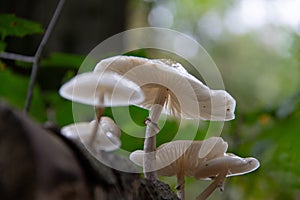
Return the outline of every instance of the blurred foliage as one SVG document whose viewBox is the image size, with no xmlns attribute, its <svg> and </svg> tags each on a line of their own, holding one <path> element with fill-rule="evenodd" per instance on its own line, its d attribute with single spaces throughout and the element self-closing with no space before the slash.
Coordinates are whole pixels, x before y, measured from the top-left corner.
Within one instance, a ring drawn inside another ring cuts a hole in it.
<svg viewBox="0 0 300 200">
<path fill-rule="evenodd" d="M 5 37 L 10 36 L 22 37 L 26 35 L 34 34 L 39 33 L 43 33 L 43 30 L 39 23 L 32 22 L 32 21 L 17 17 L 13 14 L 1 14 L 0 17 L 0 29 L 1 39 L 3 40 Z"/>
<path fill-rule="evenodd" d="M 229 25 L 237 29 L 245 25 L 236 23 L 240 19 L 234 18 L 229 23 L 226 19 L 237 6 L 249 1 L 191 1 L 187 0 L 179 1 L 151 1 L 133 5 L 137 11 L 131 14 L 131 18 L 136 19 L 144 18 L 144 26 L 150 25 L 170 28 L 185 33 L 200 42 L 208 52 L 220 70 L 226 88 L 237 101 L 236 120 L 226 122 L 221 136 L 229 143 L 229 151 L 241 156 L 247 157 L 252 156 L 260 160 L 261 166 L 257 171 L 243 176 L 231 177 L 226 182 L 224 192 L 215 191 L 210 199 L 226 199 L 230 200 L 251 199 L 299 199 L 300 184 L 299 165 L 300 152 L 299 148 L 300 118 L 300 48 L 299 29 L 295 32 L 289 28 L 279 24 L 282 19 L 268 23 L 256 29 L 252 28 L 242 33 L 234 33 L 228 30 Z M 206 181 L 198 181 L 188 177 L 186 188 L 186 199 L 194 199 L 210 183 Z M 163 180 L 170 184 L 173 189 L 176 185 L 176 178 L 162 177 Z M 267 5 L 267 17 L 274 2 L 265 1 Z M 146 14 L 140 12 L 139 8 L 145 10 L 145 5 L 149 6 Z M 131 28 L 142 24 L 132 21 Z M 161 16 L 165 16 L 167 20 L 161 20 Z M 252 22 L 256 20 L 244 19 Z M 208 129 L 203 129 L 203 134 Z M 204 127 L 209 125 L 204 123 Z"/>
<path fill-rule="evenodd" d="M 300 151 L 299 147 L 300 135 L 300 44 L 299 35 L 287 31 L 283 28 L 273 27 L 271 34 L 283 33 L 288 35 L 287 40 L 277 44 L 276 39 L 271 39 L 267 45 L 259 38 L 264 31 L 234 35 L 225 31 L 217 37 L 211 37 L 198 27 L 198 21 L 208 13 L 217 12 L 221 17 L 236 1 L 196 1 L 183 0 L 181 1 L 132 1 L 130 9 L 129 18 L 140 23 L 128 22 L 129 26 L 140 24 L 147 26 L 147 17 L 152 8 L 163 6 L 175 11 L 172 28 L 191 35 L 203 44 L 218 66 L 223 78 L 226 89 L 237 101 L 236 119 L 225 123 L 222 135 L 229 144 L 229 152 L 245 157 L 252 156 L 260 160 L 262 166 L 256 171 L 247 175 L 228 178 L 226 182 L 224 192 L 215 191 L 210 199 L 246 200 L 259 199 L 299 199 L 300 181 Z M 40 122 L 51 121 L 61 126 L 71 123 L 75 120 L 77 113 L 73 112 L 78 108 L 78 113 L 85 113 L 80 119 L 87 121 L 93 119 L 93 108 L 80 107 L 60 97 L 57 91 L 61 85 L 75 75 L 85 56 L 62 53 L 53 53 L 42 59 L 34 94 L 30 115 Z M 4 84 L 0 84 L 0 99 L 8 102 L 18 108 L 22 109 L 24 105 L 31 67 L 29 63 L 16 62 L 0 60 L 0 79 Z M 103 114 L 114 118 L 122 130 L 122 150 L 131 151 L 143 148 L 143 136 L 145 129 L 144 121 L 149 111 L 131 105 L 129 108 L 107 108 Z M 180 121 L 163 115 L 159 123 L 161 130 L 157 137 L 157 146 L 174 139 L 203 139 L 209 128 L 218 127 L 218 124 L 208 122 Z M 7 36 L 19 36 L 43 32 L 39 25 L 23 20 L 12 15 L 0 15 L 0 32 L 2 39 Z M 192 178 L 187 178 L 186 193 L 187 199 L 191 199 L 200 194 L 210 181 L 199 181 Z M 147 57 L 147 51 L 141 50 L 127 54 L 138 56 Z M 176 182 L 175 177 L 167 178 L 161 178 L 175 188 Z M 5 48 L 5 42 L 0 41 L 0 51 Z"/>
<path fill-rule="evenodd" d="M 27 35 L 35 34 L 39 34 L 43 33 L 43 30 L 40 24 L 33 22 L 32 21 L 17 17 L 13 14 L 0 14 L 0 51 L 3 51 L 5 46 L 3 40 L 8 36 L 19 37 L 23 37 Z"/>
<path fill-rule="evenodd" d="M 54 53 L 49 56 L 49 57 L 42 60 L 40 64 L 42 68 L 43 67 L 53 67 L 66 68 L 71 69 L 78 70 L 78 66 L 82 63 L 85 58 L 85 56 L 80 56 L 72 54 L 62 53 Z"/>
<path fill-rule="evenodd" d="M 24 77 L 13 73 L 11 70 L 7 69 L 4 69 L 0 70 L 0 79 L 2 83 L 0 87 L 0 99 L 4 99 L 5 100 L 14 106 L 20 108 L 18 109 L 22 109 L 25 103 L 25 100 L 28 86 L 29 82 L 29 78 L 28 77 Z M 35 87 L 34 92 L 34 97 L 32 101 L 32 108 L 30 114 L 34 116 L 37 120 L 41 121 L 45 121 L 46 119 L 46 109 L 45 104 L 42 99 L 41 92 L 38 87 Z"/>
</svg>

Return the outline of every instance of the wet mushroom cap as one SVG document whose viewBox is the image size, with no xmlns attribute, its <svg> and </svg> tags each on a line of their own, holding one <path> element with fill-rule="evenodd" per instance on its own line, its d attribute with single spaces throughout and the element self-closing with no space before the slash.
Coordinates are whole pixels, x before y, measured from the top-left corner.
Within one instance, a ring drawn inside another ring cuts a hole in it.
<svg viewBox="0 0 300 200">
<path fill-rule="evenodd" d="M 256 159 L 251 157 L 247 158 L 242 158 L 233 154 L 229 153 L 227 153 L 223 156 L 212 159 L 209 160 L 205 162 L 198 168 L 196 174 L 195 172 L 195 177 L 198 179 L 204 179 L 216 177 L 219 173 L 223 171 L 227 171 L 227 177 L 241 175 L 252 172 L 253 171 L 257 169 L 260 165 L 259 161 Z"/>
<path fill-rule="evenodd" d="M 130 80 L 126 79 L 115 73 L 97 73 L 87 72 L 78 75 L 66 83 L 60 88 L 59 92 L 61 96 L 67 99 L 77 102 L 90 105 L 107 107 L 108 106 L 122 106 L 140 102 L 144 99 L 144 95 L 139 86 L 138 86 Z M 103 99 L 100 98 L 103 97 Z"/>
<path fill-rule="evenodd" d="M 164 108 L 162 112 L 166 114 L 184 118 L 208 120 L 219 121 L 225 121 L 234 119 L 235 101 L 226 91 L 220 90 L 211 90 L 199 80 L 190 74 L 183 68 L 181 64 L 168 60 L 153 60 L 144 58 L 129 56 L 115 56 L 100 61 L 96 66 L 94 70 L 95 73 L 109 71 L 117 73 L 131 80 L 141 87 L 145 95 L 145 100 L 140 103 L 135 104 L 149 110 L 154 103 L 156 95 L 161 88 L 165 88 L 168 89 L 168 94 Z"/>
<path fill-rule="evenodd" d="M 113 121 L 112 119 L 103 116 L 101 119 L 97 133 L 97 135 L 95 141 L 95 146 L 96 150 L 112 151 L 118 149 L 121 145 L 120 137 L 121 135 L 121 131 Z M 90 122 L 82 122 L 69 125 L 65 126 L 61 129 L 62 134 L 68 138 L 75 140 L 79 140 L 85 144 L 89 141 L 92 131 L 96 124 L 96 120 L 94 120 Z"/>
<path fill-rule="evenodd" d="M 178 174 L 180 170 L 183 170 L 184 175 L 192 177 L 199 166 L 206 159 L 212 159 L 216 157 L 224 155 L 227 149 L 227 143 L 223 141 L 223 139 L 219 137 L 212 137 L 208 139 L 210 144 L 215 144 L 207 156 L 207 158 L 199 159 L 198 156 L 200 150 L 203 143 L 203 141 L 179 140 L 170 142 L 163 144 L 157 148 L 156 155 L 157 170 L 157 174 L 163 176 L 173 176 Z M 130 160 L 139 166 L 143 166 L 144 151 L 138 150 L 130 153 Z"/>
</svg>

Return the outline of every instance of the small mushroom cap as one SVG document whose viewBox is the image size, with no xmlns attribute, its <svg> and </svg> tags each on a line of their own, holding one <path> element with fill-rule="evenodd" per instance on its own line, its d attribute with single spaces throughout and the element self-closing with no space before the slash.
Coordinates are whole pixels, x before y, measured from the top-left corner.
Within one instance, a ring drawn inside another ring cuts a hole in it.
<svg viewBox="0 0 300 200">
<path fill-rule="evenodd" d="M 66 83 L 60 88 L 59 92 L 61 96 L 65 98 L 73 101 L 90 105 L 107 107 L 108 106 L 122 106 L 140 102 L 144 100 L 144 96 L 139 86 L 138 86 L 130 80 L 126 79 L 115 73 L 106 73 L 102 74 L 87 72 L 78 75 Z M 103 95 L 103 100 L 101 100 L 101 95 Z"/>
<path fill-rule="evenodd" d="M 112 71 L 126 77 L 139 85 L 144 92 L 145 96 L 145 100 L 135 105 L 148 109 L 153 105 L 157 94 L 160 88 L 167 88 L 169 91 L 164 108 L 163 108 L 162 112 L 166 114 L 184 118 L 220 121 L 225 121 L 234 119 L 235 101 L 226 91 L 220 90 L 211 90 L 199 80 L 190 74 L 183 68 L 181 64 L 168 60 L 153 60 L 144 58 L 129 56 L 115 56 L 100 61 L 96 66 L 94 72 Z"/>
<path fill-rule="evenodd" d="M 202 147 L 203 141 L 179 140 L 166 143 L 157 148 L 156 155 L 157 170 L 157 174 L 163 176 L 170 176 L 177 175 L 182 169 L 185 176 L 194 176 L 194 173 L 205 159 L 209 158 L 211 159 L 223 155 L 227 149 L 227 143 L 224 143 L 223 139 L 218 137 L 213 137 L 208 139 L 210 144 L 215 144 L 207 156 L 207 158 L 199 159 L 198 156 L 199 152 Z M 138 150 L 130 153 L 130 160 L 139 166 L 143 166 L 144 151 Z M 222 145 L 221 149 L 218 145 Z"/>
<path fill-rule="evenodd" d="M 200 166 L 194 176 L 198 179 L 204 179 L 216 177 L 220 172 L 228 170 L 227 171 L 227 177 L 241 175 L 252 172 L 253 171 L 257 169 L 260 165 L 259 161 L 256 159 L 251 157 L 247 158 L 242 158 L 233 154 L 229 153 L 227 153 L 223 155 L 225 156 L 218 157 L 207 161 L 202 163 L 202 165 Z"/>
<path fill-rule="evenodd" d="M 113 120 L 108 117 L 101 117 L 101 118 L 95 141 L 95 147 L 97 151 L 101 150 L 108 151 L 112 151 L 117 149 L 121 146 L 120 135 L 121 137 L 121 132 L 117 125 L 115 124 Z M 85 145 L 89 142 L 92 132 L 97 122 L 98 121 L 94 120 L 91 122 L 82 122 L 69 125 L 66 126 L 61 129 L 62 134 L 68 138 L 75 140 L 81 140 Z"/>
</svg>

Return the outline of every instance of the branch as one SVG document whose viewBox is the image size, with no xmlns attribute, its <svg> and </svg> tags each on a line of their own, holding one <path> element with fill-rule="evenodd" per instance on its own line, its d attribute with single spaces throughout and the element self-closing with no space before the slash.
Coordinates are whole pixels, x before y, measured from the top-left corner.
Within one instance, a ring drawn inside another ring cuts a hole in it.
<svg viewBox="0 0 300 200">
<path fill-rule="evenodd" d="M 32 56 L 26 56 L 18 54 L 6 52 L 1 52 L 0 54 L 0 58 L 8 59 L 11 60 L 15 60 L 27 62 L 33 63 L 34 61 L 34 57 Z"/>
<path fill-rule="evenodd" d="M 27 113 L 29 111 L 32 98 L 34 85 L 36 80 L 37 73 L 39 68 L 40 58 L 45 45 L 47 42 L 59 16 L 63 7 L 65 0 L 60 0 L 57 6 L 44 35 L 35 54 L 33 61 L 32 69 L 31 73 L 29 86 L 27 91 L 27 95 L 25 105 L 24 112 Z"/>
</svg>

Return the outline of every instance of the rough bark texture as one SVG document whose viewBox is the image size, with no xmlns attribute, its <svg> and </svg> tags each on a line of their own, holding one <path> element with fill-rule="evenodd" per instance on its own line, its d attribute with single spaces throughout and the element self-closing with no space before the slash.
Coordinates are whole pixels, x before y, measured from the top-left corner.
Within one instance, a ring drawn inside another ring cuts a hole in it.
<svg viewBox="0 0 300 200">
<path fill-rule="evenodd" d="M 169 186 L 159 181 L 152 181 L 140 178 L 139 174 L 133 173 L 127 173 L 110 168 L 100 162 L 89 154 L 82 145 L 69 140 L 60 135 L 58 130 L 54 131 L 46 130 L 25 116 L 0 103 L 0 199 L 11 200 L 15 199 L 30 200 L 34 199 L 43 200 L 73 200 L 80 199 L 84 200 L 95 199 L 132 199 L 177 199 L 176 195 L 171 191 Z M 130 162 L 116 155 L 107 153 L 101 153 L 103 159 L 116 165 L 124 165 L 131 168 L 134 167 Z"/>
</svg>

